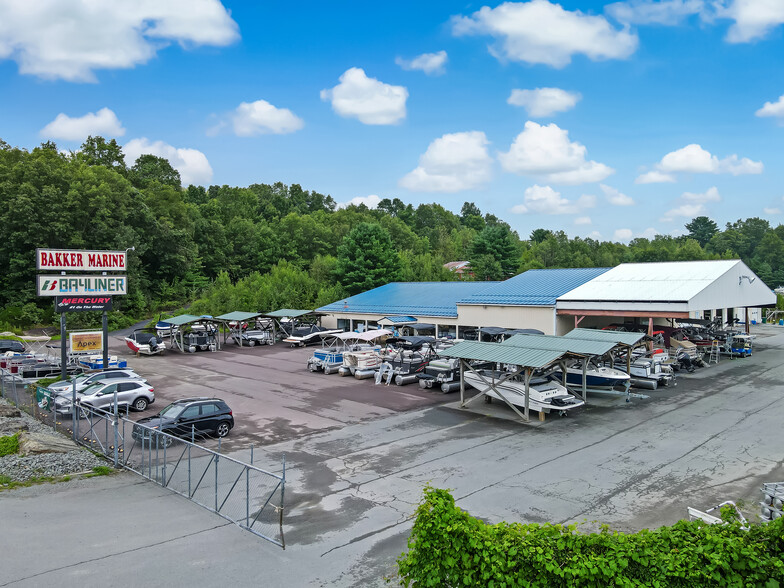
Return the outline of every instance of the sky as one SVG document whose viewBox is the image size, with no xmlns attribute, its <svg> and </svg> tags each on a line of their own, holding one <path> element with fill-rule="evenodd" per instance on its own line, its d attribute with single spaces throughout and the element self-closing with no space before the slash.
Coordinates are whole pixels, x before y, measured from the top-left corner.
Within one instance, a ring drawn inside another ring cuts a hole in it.
<svg viewBox="0 0 784 588">
<path fill-rule="evenodd" d="M 633 0 L 614 2 L 532 0 L 508 3 L 399 1 L 391 5 L 362 2 L 265 3 L 235 0 L 106 0 L 0 0 L 0 139 L 28 150 L 49 139 L 65 150 L 76 150 L 89 134 L 118 139 L 129 165 L 144 152 L 166 157 L 180 172 L 184 183 L 243 186 L 280 181 L 330 195 L 340 204 L 363 202 L 372 207 L 383 197 L 415 204 L 436 202 L 457 213 L 466 201 L 505 220 L 525 238 L 536 228 L 563 230 L 569 235 L 627 242 L 634 237 L 685 233 L 684 224 L 703 214 L 720 224 L 759 215 L 777 226 L 784 217 L 784 0 Z"/>
</svg>

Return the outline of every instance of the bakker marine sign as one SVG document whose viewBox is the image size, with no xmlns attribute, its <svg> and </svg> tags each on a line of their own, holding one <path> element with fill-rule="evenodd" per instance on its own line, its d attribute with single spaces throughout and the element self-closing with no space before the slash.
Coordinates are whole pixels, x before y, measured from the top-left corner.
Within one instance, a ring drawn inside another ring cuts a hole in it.
<svg viewBox="0 0 784 588">
<path fill-rule="evenodd" d="M 126 276 L 74 275 L 63 276 L 59 275 L 37 275 L 37 288 L 39 296 L 102 296 L 123 295 L 127 294 L 127 285 Z"/>
<path fill-rule="evenodd" d="M 38 248 L 36 254 L 36 268 L 40 270 L 63 271 L 125 271 L 127 264 L 127 254 L 123 251 L 98 251 L 78 250 L 44 249 Z"/>
</svg>

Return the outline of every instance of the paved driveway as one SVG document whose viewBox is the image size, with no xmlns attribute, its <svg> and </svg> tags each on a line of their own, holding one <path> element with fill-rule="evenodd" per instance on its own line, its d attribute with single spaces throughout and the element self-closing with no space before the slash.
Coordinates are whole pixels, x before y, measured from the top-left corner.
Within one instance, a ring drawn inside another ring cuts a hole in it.
<svg viewBox="0 0 784 588">
<path fill-rule="evenodd" d="M 290 416 L 305 428 L 299 433 L 284 432 L 280 441 L 257 448 L 255 461 L 274 469 L 285 452 L 287 463 L 286 551 L 253 537 L 181 498 L 128 475 L 0 493 L 0 515 L 5 533 L 0 535 L 5 585 L 197 585 L 231 583 L 277 586 L 382 586 L 384 576 L 394 572 L 394 559 L 405 547 L 412 515 L 425 483 L 451 488 L 461 507 L 486 520 L 579 522 L 593 529 L 599 521 L 625 531 L 668 524 L 684 517 L 687 506 L 708 507 L 728 498 L 757 502 L 760 482 L 784 480 L 784 461 L 779 441 L 784 404 L 783 331 L 770 326 L 752 358 L 727 361 L 682 378 L 677 388 L 651 392 L 648 401 L 597 400 L 576 416 L 528 426 L 482 414 L 462 410 L 440 397 L 425 397 L 409 406 L 379 407 L 380 416 L 347 402 L 347 412 L 340 410 L 346 394 L 386 394 L 368 382 L 329 379 L 329 386 L 357 388 L 352 392 L 333 390 L 333 407 Z M 280 407 L 292 407 L 278 373 L 269 376 L 270 392 Z M 304 407 L 307 383 L 290 394 Z M 188 369 L 198 370 L 202 355 L 188 356 Z M 263 435 L 249 434 L 239 438 L 263 442 Z M 248 457 L 248 450 L 234 445 L 235 454 Z M 257 423 L 267 419 L 260 407 Z M 324 417 L 324 427 L 311 426 Z M 219 361 L 219 353 L 203 361 Z M 237 365 L 224 369 L 230 375 Z"/>
</svg>

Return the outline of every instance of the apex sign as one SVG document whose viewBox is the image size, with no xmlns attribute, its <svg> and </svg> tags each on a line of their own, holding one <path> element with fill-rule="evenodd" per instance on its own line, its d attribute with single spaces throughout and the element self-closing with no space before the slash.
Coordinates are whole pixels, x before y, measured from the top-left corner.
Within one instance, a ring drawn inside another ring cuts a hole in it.
<svg viewBox="0 0 784 588">
<path fill-rule="evenodd" d="M 36 254 L 36 269 L 41 270 L 64 271 L 125 271 L 127 264 L 127 253 L 123 251 L 100 251 L 78 250 L 44 249 L 38 248 Z"/>
</svg>

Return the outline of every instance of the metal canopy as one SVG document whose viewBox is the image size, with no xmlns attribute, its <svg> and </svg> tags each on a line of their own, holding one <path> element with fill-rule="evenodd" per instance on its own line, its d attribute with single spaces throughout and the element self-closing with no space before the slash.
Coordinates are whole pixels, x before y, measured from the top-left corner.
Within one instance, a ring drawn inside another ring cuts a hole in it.
<svg viewBox="0 0 784 588">
<path fill-rule="evenodd" d="M 487 361 L 516 365 L 521 367 L 537 369 L 548 366 L 564 356 L 566 352 L 541 349 L 530 349 L 496 343 L 468 341 L 464 341 L 438 353 L 445 357 L 451 357 L 468 360 Z"/>
<path fill-rule="evenodd" d="M 616 345 L 620 344 L 630 346 L 636 345 L 645 335 L 644 333 L 628 332 L 580 328 L 576 328 L 562 337 L 566 338 L 593 341 L 603 341 L 612 342 Z"/>
<path fill-rule="evenodd" d="M 504 345 L 510 345 L 525 348 L 558 351 L 564 352 L 576 355 L 589 356 L 600 356 L 604 355 L 610 351 L 616 346 L 615 342 L 608 340 L 605 341 L 562 337 L 557 336 L 524 334 L 519 334 L 511 337 L 502 343 Z"/>
<path fill-rule="evenodd" d="M 416 318 L 411 316 L 386 316 L 378 321 L 378 325 L 383 326 L 403 326 L 414 325 L 418 322 Z"/>
<path fill-rule="evenodd" d="M 232 312 L 215 317 L 216 320 L 227 321 L 246 321 L 254 319 L 263 315 L 263 313 L 254 313 L 238 311 Z"/>
<path fill-rule="evenodd" d="M 205 318 L 187 314 L 183 314 L 178 316 L 166 319 L 162 321 L 175 326 L 180 326 L 191 323 L 206 320 L 212 320 Z"/>
<path fill-rule="evenodd" d="M 282 309 L 278 310 L 260 315 L 263 316 L 273 318 L 296 318 L 307 315 L 312 314 L 323 314 L 314 310 Z"/>
</svg>

